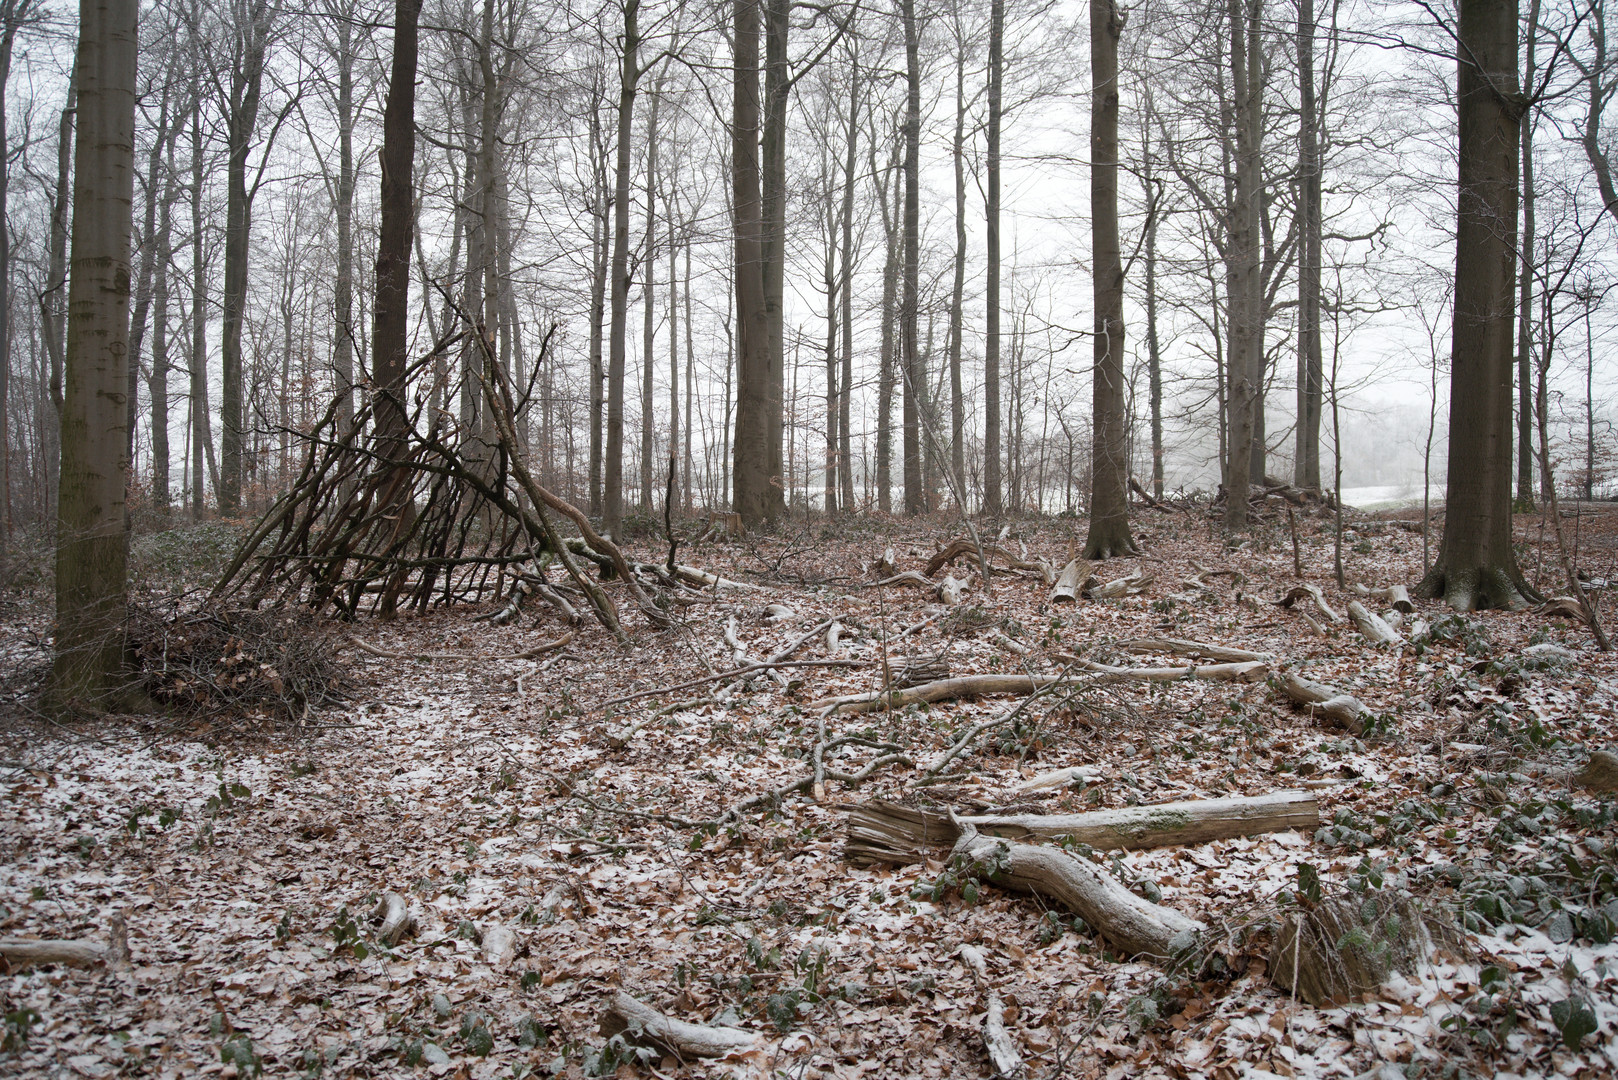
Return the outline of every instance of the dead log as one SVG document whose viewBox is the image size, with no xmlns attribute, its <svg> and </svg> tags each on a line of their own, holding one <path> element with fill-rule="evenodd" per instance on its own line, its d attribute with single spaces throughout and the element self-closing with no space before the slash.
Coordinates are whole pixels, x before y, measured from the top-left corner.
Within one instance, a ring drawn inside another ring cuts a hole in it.
<svg viewBox="0 0 1618 1080">
<path fill-rule="evenodd" d="M 868 584 L 866 587 L 882 587 L 896 585 L 908 585 L 932 591 L 936 589 L 936 583 L 914 570 L 907 570 Z"/>
<path fill-rule="evenodd" d="M 34 940 L 0 939 L 0 959 L 12 970 L 33 966 L 56 965 L 78 968 L 87 968 L 100 966 L 108 961 L 108 949 L 100 943 L 88 940 Z"/>
<path fill-rule="evenodd" d="M 967 587 L 965 580 L 958 579 L 951 574 L 946 576 L 943 582 L 939 583 L 935 589 L 935 596 L 942 602 L 952 607 L 958 605 Z"/>
<path fill-rule="evenodd" d="M 915 687 L 948 678 L 950 670 L 947 656 L 943 654 L 908 656 L 890 664 L 890 668 L 896 668 L 897 672 L 894 676 L 894 686 L 901 688 Z"/>
<path fill-rule="evenodd" d="M 1403 645 L 1404 640 L 1384 619 L 1372 612 L 1357 600 L 1350 601 L 1347 608 L 1349 616 L 1358 631 L 1371 644 L 1376 647 Z"/>
<path fill-rule="evenodd" d="M 1130 575 L 1093 587 L 1083 594 L 1092 599 L 1112 599 L 1144 592 L 1153 582 L 1152 576 L 1138 570 Z"/>
<path fill-rule="evenodd" d="M 1415 611 L 1415 607 L 1409 596 L 1406 586 L 1402 585 L 1394 585 L 1371 591 L 1369 596 L 1390 604 L 1393 608 L 1403 614 L 1411 614 Z"/>
<path fill-rule="evenodd" d="M 1016 641 L 1000 631 L 994 631 L 989 636 L 989 640 L 998 647 L 1019 656 L 1026 656 L 1032 651 L 1029 647 Z"/>
<path fill-rule="evenodd" d="M 1205 925 L 1167 907 L 1151 903 L 1127 889 L 1111 875 L 1088 860 L 1076 858 L 1059 849 L 982 835 L 972 824 L 961 822 L 952 857 L 964 873 L 978 874 L 997 885 L 1052 900 L 1079 916 L 1106 938 L 1110 946 L 1125 955 L 1169 958 L 1192 947 Z"/>
<path fill-rule="evenodd" d="M 1537 614 L 1549 617 L 1573 620 L 1581 623 L 1585 622 L 1583 609 L 1576 598 L 1565 596 L 1556 596 L 1548 599 L 1534 609 Z"/>
<path fill-rule="evenodd" d="M 601 1024 L 601 1033 L 609 1037 L 623 1033 L 630 1041 L 640 1042 L 677 1057 L 721 1057 L 758 1048 L 761 1043 L 760 1036 L 740 1028 L 694 1024 L 674 1019 L 634 998 L 621 989 L 611 996 Z"/>
<path fill-rule="evenodd" d="M 380 922 L 375 939 L 390 947 L 398 944 L 405 935 L 414 931 L 417 920 L 409 909 L 408 901 L 399 893 L 390 891 L 382 894 L 371 915 L 372 920 Z"/>
<path fill-rule="evenodd" d="M 987 835 L 1012 839 L 1067 838 L 1099 850 L 1136 849 L 1203 843 L 1214 840 L 1294 830 L 1311 831 L 1320 826 L 1317 798 L 1309 791 L 1286 790 L 1259 795 L 1185 801 L 1072 814 L 1050 815 L 976 815 L 956 817 Z M 931 847 L 953 844 L 958 837 L 946 814 L 875 800 L 849 809 L 846 858 L 857 865 L 880 863 L 906 864 L 927 858 Z"/>
<path fill-rule="evenodd" d="M 535 588 L 535 592 L 543 599 L 570 625 L 578 625 L 582 620 L 576 609 L 562 595 L 549 585 L 541 583 Z"/>
<path fill-rule="evenodd" d="M 696 587 L 716 590 L 731 589 L 740 591 L 769 592 L 775 591 L 769 587 L 722 577 L 694 567 L 683 565 L 675 565 L 675 576 Z"/>
<path fill-rule="evenodd" d="M 1272 662 L 1276 659 L 1273 653 L 1256 652 L 1238 648 L 1175 638 L 1142 638 L 1128 640 L 1120 643 L 1120 647 L 1130 652 L 1177 655 L 1197 659 L 1205 659 L 1228 662 L 1260 661 Z"/>
<path fill-rule="evenodd" d="M 890 576 L 897 573 L 896 556 L 893 546 L 887 546 L 874 564 L 875 575 L 880 578 Z"/>
<path fill-rule="evenodd" d="M 1340 623 L 1344 621 L 1342 616 L 1335 612 L 1326 601 L 1319 587 L 1311 584 L 1302 584 L 1293 587 L 1280 599 L 1275 602 L 1278 607 L 1289 608 L 1299 600 L 1306 598 L 1310 599 L 1318 610 L 1332 623 Z"/>
<path fill-rule="evenodd" d="M 981 549 L 969 539 L 960 537 L 932 557 L 923 572 L 930 578 L 946 565 L 963 556 L 970 556 L 985 563 L 989 558 L 997 558 L 1013 570 L 1044 573 L 1039 563 L 1027 560 L 1011 553 L 995 543 L 984 544 Z"/>
<path fill-rule="evenodd" d="M 1172 513 L 1174 508 L 1167 505 L 1148 493 L 1134 476 L 1130 476 L 1128 483 L 1131 490 L 1145 502 L 1150 507 L 1164 513 Z"/>
<path fill-rule="evenodd" d="M 1258 682 L 1270 677 L 1270 664 L 1266 660 L 1184 667 L 1122 667 L 1102 664 L 1064 653 L 1051 652 L 1051 658 L 1097 676 L 1093 681 L 1103 683 L 1130 681 L 1163 682 L 1197 679 L 1220 681 Z"/>
<path fill-rule="evenodd" d="M 1015 1042 L 1005 1025 L 1003 1005 L 997 993 L 989 991 L 986 996 L 986 1013 L 983 1023 L 983 1035 L 985 1046 L 996 1075 L 1004 1080 L 1018 1080 L 1025 1075 L 1025 1067 Z"/>
<path fill-rule="evenodd" d="M 510 928 L 498 924 L 487 928 L 483 932 L 479 948 L 486 963 L 498 969 L 506 967 L 515 956 L 517 945 L 515 934 Z"/>
<path fill-rule="evenodd" d="M 1362 734 L 1366 724 L 1374 715 L 1368 708 L 1352 696 L 1330 686 L 1307 679 L 1293 672 L 1288 672 L 1277 685 L 1279 692 L 1292 703 L 1304 706 L 1312 715 L 1324 716 L 1341 724 L 1354 735 Z"/>
<path fill-rule="evenodd" d="M 860 713 L 887 708 L 901 708 L 908 705 L 999 694 L 1028 694 L 1061 681 L 1062 676 L 1038 676 L 1007 674 L 979 674 L 945 679 L 907 688 L 822 699 L 808 704 L 810 709 L 829 709 L 835 712 Z"/>
<path fill-rule="evenodd" d="M 1052 588 L 1049 598 L 1050 602 L 1076 602 L 1092 576 L 1091 567 L 1088 561 L 1080 559 L 1073 559 L 1067 563 Z"/>
</svg>

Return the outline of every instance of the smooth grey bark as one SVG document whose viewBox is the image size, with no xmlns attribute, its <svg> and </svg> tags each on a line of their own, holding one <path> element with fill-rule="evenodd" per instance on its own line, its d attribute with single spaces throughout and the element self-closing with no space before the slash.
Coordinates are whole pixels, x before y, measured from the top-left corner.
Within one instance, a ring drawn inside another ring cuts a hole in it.
<svg viewBox="0 0 1618 1080">
<path fill-rule="evenodd" d="M 954 11 L 956 46 L 955 113 L 951 147 L 954 187 L 955 233 L 954 272 L 947 330 L 946 360 L 948 367 L 951 419 L 950 467 L 953 481 L 952 487 L 963 504 L 957 508 L 964 514 L 966 493 L 964 446 L 965 442 L 965 407 L 962 381 L 963 323 L 962 309 L 964 294 L 967 251 L 965 146 L 968 103 L 966 92 L 966 54 L 968 45 L 962 24 L 960 7 Z"/>
<path fill-rule="evenodd" d="M 1092 446 L 1089 527 L 1083 555 L 1092 561 L 1137 553 L 1129 526 L 1127 489 L 1129 464 L 1124 385 L 1125 326 L 1123 320 L 1124 271 L 1121 258 L 1118 215 L 1118 128 L 1119 124 L 1118 45 L 1126 19 L 1113 0 L 1090 0 L 1090 46 L 1092 81 L 1090 150 L 1094 329 L 1094 363 L 1092 375 Z"/>
<path fill-rule="evenodd" d="M 736 410 L 732 480 L 734 486 L 732 507 L 749 527 L 774 519 L 783 494 L 771 481 L 779 477 L 779 470 L 771 472 L 771 410 L 780 415 L 782 403 L 778 393 L 773 396 L 770 318 L 767 309 L 765 219 L 761 186 L 759 56 L 761 29 L 761 0 L 734 0 L 734 58 L 731 138 L 736 334 Z"/>
<path fill-rule="evenodd" d="M 77 134 L 75 139 L 72 240 L 61 435 L 55 586 L 56 628 L 48 696 L 53 711 L 116 706 L 123 662 L 127 579 L 128 525 L 125 498 L 126 405 L 133 199 L 137 0 L 82 0 L 79 13 Z"/>
<path fill-rule="evenodd" d="M 837 404 L 839 441 L 838 460 L 840 465 L 841 507 L 845 513 L 853 512 L 856 506 L 854 493 L 852 443 L 850 430 L 853 369 L 853 276 L 856 257 L 853 238 L 853 223 L 861 107 L 863 88 L 857 37 L 852 45 L 849 110 L 845 147 L 843 197 L 840 220 L 842 232 L 839 288 L 841 304 L 842 346 L 841 386 Z"/>
<path fill-rule="evenodd" d="M 762 0 L 764 43 L 764 93 L 760 132 L 760 193 L 761 203 L 763 296 L 767 322 L 769 373 L 766 418 L 766 450 L 770 483 L 764 489 L 770 521 L 785 515 L 787 507 L 783 465 L 785 369 L 784 294 L 787 235 L 785 222 L 787 195 L 786 151 L 787 112 L 790 89 L 788 43 L 792 0 Z"/>
<path fill-rule="evenodd" d="M 1517 372 L 1518 394 L 1517 427 L 1517 465 L 1515 511 L 1531 512 L 1536 505 L 1533 489 L 1533 444 L 1534 402 L 1532 366 L 1534 351 L 1534 250 L 1536 234 L 1533 136 L 1537 110 L 1528 107 L 1520 119 L 1520 172 L 1521 255 L 1519 273 L 1519 309 L 1517 323 Z M 1541 0 L 1531 0 L 1525 49 L 1525 71 L 1531 84 L 1535 78 L 1537 34 Z"/>
<path fill-rule="evenodd" d="M 170 501 L 170 461 L 168 375 L 171 365 L 169 354 L 169 310 L 170 291 L 169 270 L 173 255 L 173 207 L 178 196 L 175 148 L 183 118 L 170 130 L 165 154 L 163 187 L 155 247 L 155 278 L 153 287 L 152 338 L 151 364 L 148 383 L 148 395 L 151 419 L 151 490 L 154 509 L 161 513 L 168 512 Z"/>
<path fill-rule="evenodd" d="M 612 204 L 611 173 L 601 117 L 605 98 L 604 86 L 598 79 L 592 83 L 592 106 L 590 117 L 592 174 L 592 268 L 589 337 L 589 393 L 590 452 L 588 482 L 590 515 L 599 519 L 603 511 L 602 491 L 606 376 L 603 353 L 603 323 L 610 270 L 610 235 L 609 220 Z"/>
<path fill-rule="evenodd" d="M 897 164 L 893 161 L 880 170 L 876 164 L 876 147 L 873 141 L 871 152 L 872 173 L 881 211 L 884 234 L 884 264 L 882 277 L 876 444 L 877 501 L 879 512 L 890 513 L 892 509 L 893 400 L 897 378 L 896 334 L 898 317 L 897 294 L 901 251 L 899 222 L 902 212 L 902 191 L 892 178 Z M 893 151 L 896 158 L 900 148 L 895 144 Z M 890 190 L 894 200 L 890 205 Z"/>
<path fill-rule="evenodd" d="M 1162 407 L 1162 362 L 1158 323 L 1159 300 L 1158 291 L 1158 232 L 1164 191 L 1162 180 L 1156 175 L 1153 136 L 1155 114 L 1150 86 L 1143 88 L 1143 115 L 1141 178 L 1147 202 L 1147 211 L 1143 244 L 1144 300 L 1146 328 L 1152 474 L 1152 489 L 1155 498 L 1162 499 L 1164 492 L 1164 453 Z"/>
<path fill-rule="evenodd" d="M 0 503 L 0 561 L 4 561 L 9 545 L 12 524 L 11 499 L 9 405 L 11 373 L 11 336 L 10 317 L 12 298 L 11 265 L 11 239 L 8 212 L 10 168 L 0 169 Z M 7 121 L 9 79 L 17 32 L 38 13 L 34 0 L 0 0 L 0 149 L 9 154 L 9 135 Z"/>
<path fill-rule="evenodd" d="M 1228 427 L 1226 458 L 1226 502 L 1224 521 L 1226 528 L 1238 530 L 1248 527 L 1247 502 L 1252 478 L 1253 451 L 1263 372 L 1263 338 L 1260 230 L 1262 106 L 1261 92 L 1262 64 L 1256 48 L 1263 0 L 1229 0 L 1228 13 L 1235 139 L 1233 184 L 1227 240 L 1229 251 L 1227 261 L 1228 335 L 1226 382 Z"/>
<path fill-rule="evenodd" d="M 205 245 L 203 205 L 205 168 L 203 122 L 200 105 L 193 111 L 191 131 L 191 197 L 192 297 L 191 301 L 192 329 L 190 340 L 189 373 L 192 454 L 191 469 L 191 511 L 194 519 L 201 520 L 207 512 L 206 485 L 210 478 L 217 497 L 220 485 L 211 431 L 211 410 L 209 400 L 207 332 L 208 320 L 207 268 Z"/>
<path fill-rule="evenodd" d="M 337 430 L 341 436 L 352 430 L 354 417 L 353 399 L 355 340 L 353 324 L 353 264 L 354 260 L 353 215 L 356 178 L 353 151 L 353 133 L 355 124 L 354 83 L 355 50 L 352 21 L 356 5 L 350 2 L 331 6 L 337 37 L 335 50 L 338 83 L 336 101 L 339 148 L 335 206 L 337 232 L 336 273 L 334 288 L 335 334 L 333 357 L 333 373 L 338 397 Z"/>
<path fill-rule="evenodd" d="M 653 85 L 647 117 L 647 141 L 645 183 L 646 213 L 644 243 L 640 264 L 643 269 L 643 334 L 641 364 L 642 372 L 639 462 L 639 505 L 642 513 L 649 515 L 653 508 L 653 460 L 657 432 L 654 407 L 655 375 L 656 285 L 657 245 L 658 123 L 662 93 L 663 79 L 661 73 Z"/>
<path fill-rule="evenodd" d="M 1602 133 L 1602 123 L 1606 108 L 1618 94 L 1618 66 L 1608 54 L 1604 3 L 1590 4 L 1587 31 L 1591 54 L 1587 63 L 1574 53 L 1572 59 L 1579 68 L 1586 84 L 1586 112 L 1580 133 L 1580 140 L 1596 178 L 1603 203 L 1608 212 L 1618 221 L 1618 190 Z"/>
<path fill-rule="evenodd" d="M 986 140 L 986 310 L 985 335 L 984 512 L 991 516 L 999 516 L 1005 507 L 1002 496 L 1001 361 L 1001 251 L 1000 228 L 1001 194 L 1001 136 L 1003 93 L 1003 74 L 1004 0 L 991 0 L 989 43 L 988 110 Z"/>
<path fill-rule="evenodd" d="M 1461 0 L 1459 11 L 1457 95 L 1458 109 L 1458 201 L 1446 516 L 1438 556 L 1418 588 L 1421 595 L 1441 598 L 1460 611 L 1484 607 L 1519 608 L 1533 595 L 1517 567 L 1512 545 L 1511 466 L 1513 303 L 1516 282 L 1519 139 L 1522 106 L 1518 94 L 1518 12 L 1515 0 Z"/>
</svg>

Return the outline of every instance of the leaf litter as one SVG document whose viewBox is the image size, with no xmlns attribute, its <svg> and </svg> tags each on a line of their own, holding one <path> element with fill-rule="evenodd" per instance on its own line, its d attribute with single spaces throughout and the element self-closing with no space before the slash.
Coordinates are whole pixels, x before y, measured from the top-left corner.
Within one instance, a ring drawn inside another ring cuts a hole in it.
<svg viewBox="0 0 1618 1080">
<path fill-rule="evenodd" d="M 1100 565 L 1109 580 L 1140 570 L 1157 582 L 1139 595 L 1053 606 L 1037 573 L 996 573 L 987 595 L 970 557 L 953 568 L 971 584 L 956 608 L 905 585 L 863 589 L 860 570 L 893 546 L 898 570 L 917 570 L 954 538 L 947 525 L 843 532 L 815 525 L 784 539 L 706 545 L 693 555 L 709 571 L 766 588 L 710 591 L 662 635 L 642 626 L 629 653 L 591 626 L 561 652 L 531 659 L 399 661 L 350 652 L 348 702 L 311 711 L 301 731 L 265 717 L 262 729 L 109 720 L 69 731 L 18 717 L 0 749 L 0 938 L 107 941 L 114 912 L 128 924 L 129 967 L 20 966 L 0 974 L 1 1071 L 13 1076 L 989 1076 L 984 1002 L 994 992 L 1029 1076 L 1610 1076 L 1618 1060 L 1618 806 L 1567 781 L 1569 767 L 1611 742 L 1618 678 L 1578 625 L 1528 612 L 1454 616 L 1420 601 L 1429 632 L 1401 649 L 1373 649 L 1345 622 L 1320 635 L 1274 600 L 1294 580 L 1287 538 L 1261 531 L 1234 551 L 1213 543 L 1193 519 L 1144 522 L 1145 558 Z M 1140 895 L 1211 923 L 1221 946 L 1210 963 L 1163 965 L 1116 956 L 1082 919 L 953 871 L 944 847 L 919 865 L 854 868 L 842 858 L 847 806 L 876 797 L 966 811 L 1061 813 L 1302 787 L 1318 796 L 1322 828 L 1143 850 L 1085 853 Z M 1357 736 L 1290 706 L 1262 682 L 1076 683 L 979 736 L 939 773 L 925 769 L 973 725 L 1003 717 L 1019 699 L 990 697 L 824 716 L 810 701 L 877 690 L 905 657 L 929 657 L 955 675 L 1063 671 L 1051 653 L 1114 665 L 1187 663 L 1123 651 L 1122 641 L 1161 635 L 1275 653 L 1280 665 L 1358 697 L 1378 720 Z M 1276 988 L 1268 968 L 1276 912 L 1315 888 L 1363 901 L 1401 889 L 1453 918 L 1459 940 L 1356 1000 L 1311 1007 Z M 386 651 L 508 657 L 557 634 L 548 610 L 530 628 L 498 627 L 452 612 L 358 626 L 358 634 Z M 599 1032 L 606 1001 L 619 988 L 673 1018 L 754 1032 L 754 1050 L 702 1061 Z M 1420 536 L 1359 520 L 1348 577 L 1373 588 L 1420 578 Z M 716 680 L 603 708 L 601 703 L 730 671 L 738 642 L 754 660 L 772 656 L 831 619 L 840 633 L 810 636 L 793 659 L 850 661 Z M 1000 540 L 1059 565 L 1073 537 L 1047 522 Z M 393 944 L 377 939 L 384 893 L 405 902 L 412 927 Z M 1305 529 L 1305 565 L 1330 567 L 1330 532 Z M 40 627 L 19 616 L 6 652 L 24 658 Z M 1610 560 L 1616 520 L 1609 516 L 1583 535 Z M 1310 579 L 1339 612 L 1354 597 L 1317 572 Z"/>
</svg>

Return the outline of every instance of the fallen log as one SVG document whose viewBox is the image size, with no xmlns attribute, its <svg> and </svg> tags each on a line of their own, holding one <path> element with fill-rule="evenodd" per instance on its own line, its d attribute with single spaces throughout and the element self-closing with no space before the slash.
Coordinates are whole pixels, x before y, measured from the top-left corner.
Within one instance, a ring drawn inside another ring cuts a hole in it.
<svg viewBox="0 0 1618 1080">
<path fill-rule="evenodd" d="M 1076 602 L 1084 588 L 1092 576 L 1091 567 L 1088 561 L 1080 559 L 1073 559 L 1068 562 L 1053 585 L 1049 598 L 1050 602 Z"/>
<path fill-rule="evenodd" d="M 925 576 L 932 577 L 947 564 L 965 555 L 977 559 L 999 558 L 1012 570 L 1042 572 L 1041 566 L 1011 553 L 995 543 L 984 544 L 981 549 L 969 539 L 960 537 L 932 557 L 924 571 Z"/>
<path fill-rule="evenodd" d="M 1436 943 L 1455 949 L 1464 949 L 1459 933 L 1422 910 L 1413 900 L 1390 889 L 1366 898 L 1328 897 L 1282 916 L 1268 964 L 1272 982 L 1316 1008 L 1345 1003 L 1377 990 L 1394 971 L 1410 976 L 1428 963 Z"/>
<path fill-rule="evenodd" d="M 1354 735 L 1362 734 L 1367 723 L 1374 715 L 1371 710 L 1352 696 L 1333 687 L 1304 678 L 1294 672 L 1288 672 L 1277 685 L 1277 689 L 1288 701 L 1305 707 L 1312 715 L 1321 715 L 1340 723 Z"/>
<path fill-rule="evenodd" d="M 761 1040 L 757 1034 L 739 1028 L 694 1024 L 675 1019 L 641 1002 L 622 990 L 616 990 L 610 998 L 601 1025 L 601 1033 L 609 1037 L 623 1033 L 630 1041 L 640 1042 L 677 1057 L 720 1057 L 759 1048 Z"/>
<path fill-rule="evenodd" d="M 936 589 L 936 583 L 914 570 L 907 570 L 868 584 L 866 587 L 882 587 L 896 585 L 907 585 L 925 589 L 931 591 Z"/>
<path fill-rule="evenodd" d="M 1122 667 L 1102 664 L 1067 654 L 1052 652 L 1051 658 L 1097 676 L 1093 681 L 1100 683 L 1129 681 L 1166 682 L 1194 679 L 1204 679 L 1218 681 L 1258 682 L 1270 677 L 1270 663 L 1262 660 L 1183 667 Z"/>
<path fill-rule="evenodd" d="M 1103 936 L 1111 947 L 1128 956 L 1172 957 L 1193 947 L 1205 925 L 1165 906 L 1154 904 L 1130 891 L 1099 866 L 1055 848 L 982 835 L 971 823 L 961 822 L 952 855 L 962 874 L 979 874 L 996 885 L 1052 900 L 1081 917 Z"/>
<path fill-rule="evenodd" d="M 945 580 L 936 586 L 935 595 L 942 602 L 950 606 L 958 605 L 968 583 L 951 575 L 946 575 Z"/>
<path fill-rule="evenodd" d="M 982 674 L 949 678 L 906 688 L 821 699 L 808 704 L 810 709 L 829 709 L 834 712 L 861 713 L 887 708 L 900 708 L 913 704 L 1001 694 L 1028 694 L 1061 681 L 1061 676 L 1038 676 L 1007 674 Z"/>
<path fill-rule="evenodd" d="M 398 944 L 406 934 L 414 930 L 417 921 L 410 911 L 407 900 L 399 893 L 390 891 L 383 893 L 372 913 L 372 920 L 381 922 L 376 933 L 376 940 L 390 947 Z"/>
<path fill-rule="evenodd" d="M 1274 601 L 1278 607 L 1289 608 L 1298 601 L 1305 598 L 1312 600 L 1316 608 L 1332 623 L 1340 623 L 1344 621 L 1342 616 L 1328 605 L 1319 587 L 1311 584 L 1303 584 L 1292 587 L 1281 599 Z"/>
<path fill-rule="evenodd" d="M 1140 638 L 1121 642 L 1119 646 L 1129 652 L 1176 655 L 1192 658 L 1231 662 L 1257 661 L 1272 662 L 1276 659 L 1275 654 L 1175 638 Z"/>
<path fill-rule="evenodd" d="M 1357 600 L 1350 601 L 1347 607 L 1348 615 L 1359 632 L 1372 645 L 1376 647 L 1404 645 L 1404 640 L 1384 619 L 1372 612 Z"/>
<path fill-rule="evenodd" d="M 765 592 L 776 591 L 768 586 L 739 581 L 710 573 L 701 569 L 685 565 L 675 565 L 675 576 L 689 584 L 717 591 L 724 589 L 732 589 L 740 591 Z"/>
<path fill-rule="evenodd" d="M 1320 826 L 1318 799 L 1308 791 L 1286 790 L 1259 795 L 1197 800 L 1062 815 L 969 815 L 955 818 L 987 835 L 1011 839 L 1067 839 L 1099 850 L 1136 849 L 1203 843 L 1215 840 L 1293 830 L 1312 831 Z M 876 800 L 850 808 L 845 858 L 859 866 L 880 863 L 908 864 L 929 858 L 929 848 L 953 843 L 959 838 L 947 814 Z"/>
<path fill-rule="evenodd" d="M 997 993 L 989 991 L 986 996 L 986 1013 L 983 1023 L 983 1035 L 985 1046 L 996 1075 L 1004 1080 L 1017 1080 L 1025 1075 L 1025 1067 L 1015 1042 L 1005 1025 L 1003 1005 Z"/>
<path fill-rule="evenodd" d="M 1153 577 L 1141 571 L 1137 571 L 1129 575 L 1091 588 L 1082 594 L 1091 599 L 1112 599 L 1144 592 L 1153 582 Z"/>
<path fill-rule="evenodd" d="M 33 966 L 56 965 L 79 968 L 97 967 L 108 961 L 108 948 L 91 940 L 32 940 L 0 939 L 0 959 L 12 970 Z"/>
<path fill-rule="evenodd" d="M 1168 513 L 1174 512 L 1174 508 L 1167 505 L 1148 493 L 1134 476 L 1130 476 L 1128 484 L 1131 490 L 1143 500 L 1148 506 L 1161 512 Z"/>
<path fill-rule="evenodd" d="M 1390 604 L 1394 609 L 1403 614 L 1411 614 L 1415 611 L 1415 607 L 1409 596 L 1406 586 L 1402 585 L 1393 585 L 1381 589 L 1371 590 L 1369 595 L 1374 598 Z"/>
</svg>

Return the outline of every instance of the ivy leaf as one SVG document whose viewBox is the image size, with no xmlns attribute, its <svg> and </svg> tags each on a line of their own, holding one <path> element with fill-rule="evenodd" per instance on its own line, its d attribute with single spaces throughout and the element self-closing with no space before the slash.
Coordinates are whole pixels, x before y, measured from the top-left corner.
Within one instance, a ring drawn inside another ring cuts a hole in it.
<svg viewBox="0 0 1618 1080">
<path fill-rule="evenodd" d="M 1564 1045 L 1570 1050 L 1577 1050 L 1583 1038 L 1598 1031 L 1598 1024 L 1594 1010 L 1584 998 L 1570 998 L 1551 1004 L 1550 1010 L 1553 1022 L 1561 1035 Z"/>
</svg>

